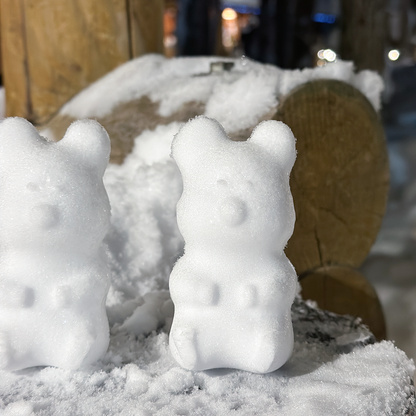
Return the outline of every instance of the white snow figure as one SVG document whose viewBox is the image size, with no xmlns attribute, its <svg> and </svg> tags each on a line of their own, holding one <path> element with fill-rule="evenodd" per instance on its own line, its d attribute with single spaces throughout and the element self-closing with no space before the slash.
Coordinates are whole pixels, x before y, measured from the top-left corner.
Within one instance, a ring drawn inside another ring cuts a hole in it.
<svg viewBox="0 0 416 416">
<path fill-rule="evenodd" d="M 175 359 L 184 368 L 196 371 L 223 367 L 240 369 L 258 373 L 271 372 L 282 366 L 290 357 L 293 346 L 293 332 L 291 320 L 291 306 L 295 295 L 297 280 L 295 270 L 285 255 L 283 250 L 294 229 L 295 215 L 289 184 L 289 175 L 296 157 L 295 139 L 290 129 L 282 122 L 268 121 L 260 123 L 246 142 L 232 142 L 217 121 L 204 117 L 197 117 L 186 124 L 175 137 L 172 146 L 172 154 L 182 174 L 184 187 L 182 196 L 177 206 L 177 222 L 185 241 L 185 254 L 175 265 L 170 278 L 170 289 L 175 311 L 170 337 L 170 349 Z"/>
<path fill-rule="evenodd" d="M 99 359 L 107 350 L 109 339 L 109 330 L 105 307 L 105 300 L 109 286 L 109 273 L 102 241 L 108 230 L 110 221 L 110 206 L 102 180 L 108 161 L 110 149 L 109 137 L 99 123 L 89 120 L 75 122 L 68 129 L 65 136 L 60 142 L 54 143 L 42 138 L 28 121 L 18 118 L 9 118 L 0 123 L 0 369 L 15 370 L 33 366 L 48 365 L 69 369 L 75 369 Z"/>
</svg>

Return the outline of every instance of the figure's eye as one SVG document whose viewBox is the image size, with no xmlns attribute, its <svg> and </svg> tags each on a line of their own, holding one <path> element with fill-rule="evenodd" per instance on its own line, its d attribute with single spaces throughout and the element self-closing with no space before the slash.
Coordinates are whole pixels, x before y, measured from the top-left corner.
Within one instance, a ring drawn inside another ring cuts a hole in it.
<svg viewBox="0 0 416 416">
<path fill-rule="evenodd" d="M 245 182 L 244 186 L 244 190 L 249 193 L 253 191 L 255 187 L 254 183 L 250 180 L 249 180 Z"/>
<path fill-rule="evenodd" d="M 217 179 L 217 185 L 221 188 L 226 188 L 228 187 L 228 183 L 227 181 L 223 179 L 219 179 L 218 181 Z"/>
<path fill-rule="evenodd" d="M 40 187 L 39 184 L 38 184 L 34 182 L 29 182 L 26 186 L 27 189 L 34 192 L 38 192 L 40 191 Z"/>
</svg>

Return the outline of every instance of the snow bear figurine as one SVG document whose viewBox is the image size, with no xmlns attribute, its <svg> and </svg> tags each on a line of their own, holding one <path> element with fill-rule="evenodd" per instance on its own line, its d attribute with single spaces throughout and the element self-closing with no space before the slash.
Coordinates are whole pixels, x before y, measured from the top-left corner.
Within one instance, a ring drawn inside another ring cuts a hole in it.
<svg viewBox="0 0 416 416">
<path fill-rule="evenodd" d="M 109 286 L 109 272 L 105 250 L 102 243 L 110 224 L 110 205 L 102 180 L 109 159 L 110 143 L 108 135 L 98 122 L 87 120 L 75 122 L 68 129 L 64 138 L 56 143 L 43 139 L 29 122 L 20 118 L 9 118 L 0 123 L 0 370 L 16 370 L 34 366 L 50 365 L 66 369 L 75 369 L 94 362 L 106 352 L 109 340 L 109 330 L 105 307 L 105 301 Z"/>
<path fill-rule="evenodd" d="M 296 157 L 295 139 L 291 131 L 285 124 L 275 121 L 266 121 L 258 125 L 247 142 L 233 142 L 227 136 L 221 125 L 215 120 L 202 116 L 189 121 L 175 136 L 172 146 L 172 156 L 179 166 L 183 180 L 183 193 L 177 205 L 177 222 L 185 241 L 185 252 L 175 265 L 170 277 L 170 289 L 175 311 L 169 342 L 172 355 L 183 368 L 197 371 L 220 367 L 240 369 L 256 373 L 272 372 L 282 366 L 290 357 L 293 347 L 293 331 L 291 319 L 291 309 L 297 286 L 296 272 L 283 250 L 294 229 L 295 215 L 292 197 L 289 186 L 289 175 Z"/>
</svg>

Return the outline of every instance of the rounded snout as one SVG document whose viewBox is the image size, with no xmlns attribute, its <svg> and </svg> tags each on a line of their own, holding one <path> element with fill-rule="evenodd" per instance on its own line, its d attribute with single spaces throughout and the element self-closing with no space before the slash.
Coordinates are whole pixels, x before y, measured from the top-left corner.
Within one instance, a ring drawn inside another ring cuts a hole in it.
<svg viewBox="0 0 416 416">
<path fill-rule="evenodd" d="M 228 197 L 221 201 L 219 207 L 219 211 L 220 217 L 222 222 L 229 226 L 233 227 L 241 225 L 246 220 L 247 216 L 247 206 L 245 202 L 241 199 L 237 197 Z"/>
<path fill-rule="evenodd" d="M 33 207 L 31 213 L 32 221 L 36 224 L 42 229 L 47 230 L 55 227 L 59 225 L 60 221 L 60 213 L 59 209 L 57 205 L 49 204 L 41 204 Z"/>
</svg>

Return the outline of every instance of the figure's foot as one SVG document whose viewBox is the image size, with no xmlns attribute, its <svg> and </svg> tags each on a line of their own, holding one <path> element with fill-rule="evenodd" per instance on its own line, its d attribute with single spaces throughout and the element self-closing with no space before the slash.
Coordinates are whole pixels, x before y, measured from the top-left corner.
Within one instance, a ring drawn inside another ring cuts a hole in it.
<svg viewBox="0 0 416 416">
<path fill-rule="evenodd" d="M 250 363 L 250 368 L 247 370 L 257 373 L 267 373 L 275 370 L 272 368 L 276 358 L 277 346 L 277 340 L 275 331 L 263 331 L 253 338 L 252 359 Z"/>
<path fill-rule="evenodd" d="M 81 327 L 74 330 L 66 337 L 66 341 L 62 343 L 62 349 L 58 351 L 56 355 L 50 364 L 60 368 L 72 370 L 80 368 L 83 363 L 85 358 L 93 347 L 96 338 L 93 333 L 86 328 Z"/>
<path fill-rule="evenodd" d="M 187 329 L 179 329 L 173 326 L 170 336 L 169 343 L 171 352 L 173 356 L 180 366 L 186 369 L 191 370 L 198 370 L 197 341 L 197 331 L 193 329 L 185 328 Z"/>
<path fill-rule="evenodd" d="M 256 368 L 253 372 L 266 373 L 274 371 L 281 367 L 291 356 L 293 348 L 293 330 L 290 316 L 284 316 L 280 318 L 278 327 L 272 328 L 268 331 L 264 330 L 256 337 L 256 344 L 253 363 Z"/>
</svg>

